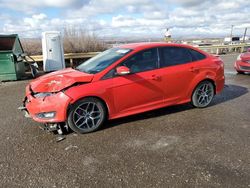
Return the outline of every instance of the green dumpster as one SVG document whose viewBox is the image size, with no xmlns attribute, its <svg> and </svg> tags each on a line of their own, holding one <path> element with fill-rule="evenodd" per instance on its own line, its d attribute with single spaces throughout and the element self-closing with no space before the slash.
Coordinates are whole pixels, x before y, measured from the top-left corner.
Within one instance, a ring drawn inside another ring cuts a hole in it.
<svg viewBox="0 0 250 188">
<path fill-rule="evenodd" d="M 24 62 L 22 58 L 22 54 L 24 53 L 23 49 L 17 34 L 12 34 L 14 35 L 0 35 L 0 81 L 15 80 L 21 79 L 21 78 L 25 77 L 25 67 Z"/>
</svg>

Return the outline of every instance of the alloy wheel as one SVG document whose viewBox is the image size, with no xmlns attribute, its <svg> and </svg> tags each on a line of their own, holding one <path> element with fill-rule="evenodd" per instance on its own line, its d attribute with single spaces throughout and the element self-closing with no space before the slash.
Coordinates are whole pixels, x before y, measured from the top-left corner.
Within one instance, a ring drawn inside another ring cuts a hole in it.
<svg viewBox="0 0 250 188">
<path fill-rule="evenodd" d="M 89 131 L 93 130 L 98 127 L 98 125 L 101 119 L 101 111 L 96 103 L 92 102 L 86 102 L 81 104 L 75 109 L 75 110 L 73 114 L 73 121 L 76 127 L 82 130 Z"/>
<path fill-rule="evenodd" d="M 195 107 L 202 108 L 208 106 L 212 100 L 214 96 L 214 87 L 212 83 L 208 81 L 203 81 L 197 86 L 193 94 L 192 98 L 192 102 Z"/>
</svg>

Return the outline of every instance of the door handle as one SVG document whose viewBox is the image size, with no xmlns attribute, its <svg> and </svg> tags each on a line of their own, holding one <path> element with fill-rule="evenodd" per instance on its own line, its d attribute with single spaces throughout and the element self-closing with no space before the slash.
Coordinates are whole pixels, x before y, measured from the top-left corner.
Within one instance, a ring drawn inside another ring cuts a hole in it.
<svg viewBox="0 0 250 188">
<path fill-rule="evenodd" d="M 152 80 L 156 80 L 157 81 L 161 79 L 161 76 L 157 75 L 152 75 Z"/>
<path fill-rule="evenodd" d="M 192 67 L 188 70 L 190 70 L 190 72 L 194 72 L 195 73 L 199 72 L 199 68 Z"/>
</svg>

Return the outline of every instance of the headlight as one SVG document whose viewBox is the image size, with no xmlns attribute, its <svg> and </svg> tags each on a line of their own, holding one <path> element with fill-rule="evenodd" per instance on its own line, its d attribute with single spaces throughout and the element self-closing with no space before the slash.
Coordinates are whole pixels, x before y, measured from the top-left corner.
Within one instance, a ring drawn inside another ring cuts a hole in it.
<svg viewBox="0 0 250 188">
<path fill-rule="evenodd" d="M 241 53 L 237 58 L 237 60 L 241 60 Z"/>
<path fill-rule="evenodd" d="M 38 93 L 34 94 L 34 97 L 37 98 L 42 98 L 47 97 L 53 95 L 53 93 L 45 92 L 47 93 Z"/>
</svg>

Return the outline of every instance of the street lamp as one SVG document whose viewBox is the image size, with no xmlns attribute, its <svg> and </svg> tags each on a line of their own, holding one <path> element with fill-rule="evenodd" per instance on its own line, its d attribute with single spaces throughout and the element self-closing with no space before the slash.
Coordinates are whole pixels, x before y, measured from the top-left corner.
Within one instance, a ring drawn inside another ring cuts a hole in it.
<svg viewBox="0 0 250 188">
<path fill-rule="evenodd" d="M 233 33 L 233 29 L 234 25 L 231 25 L 231 32 L 230 37 L 232 42 Z"/>
</svg>

